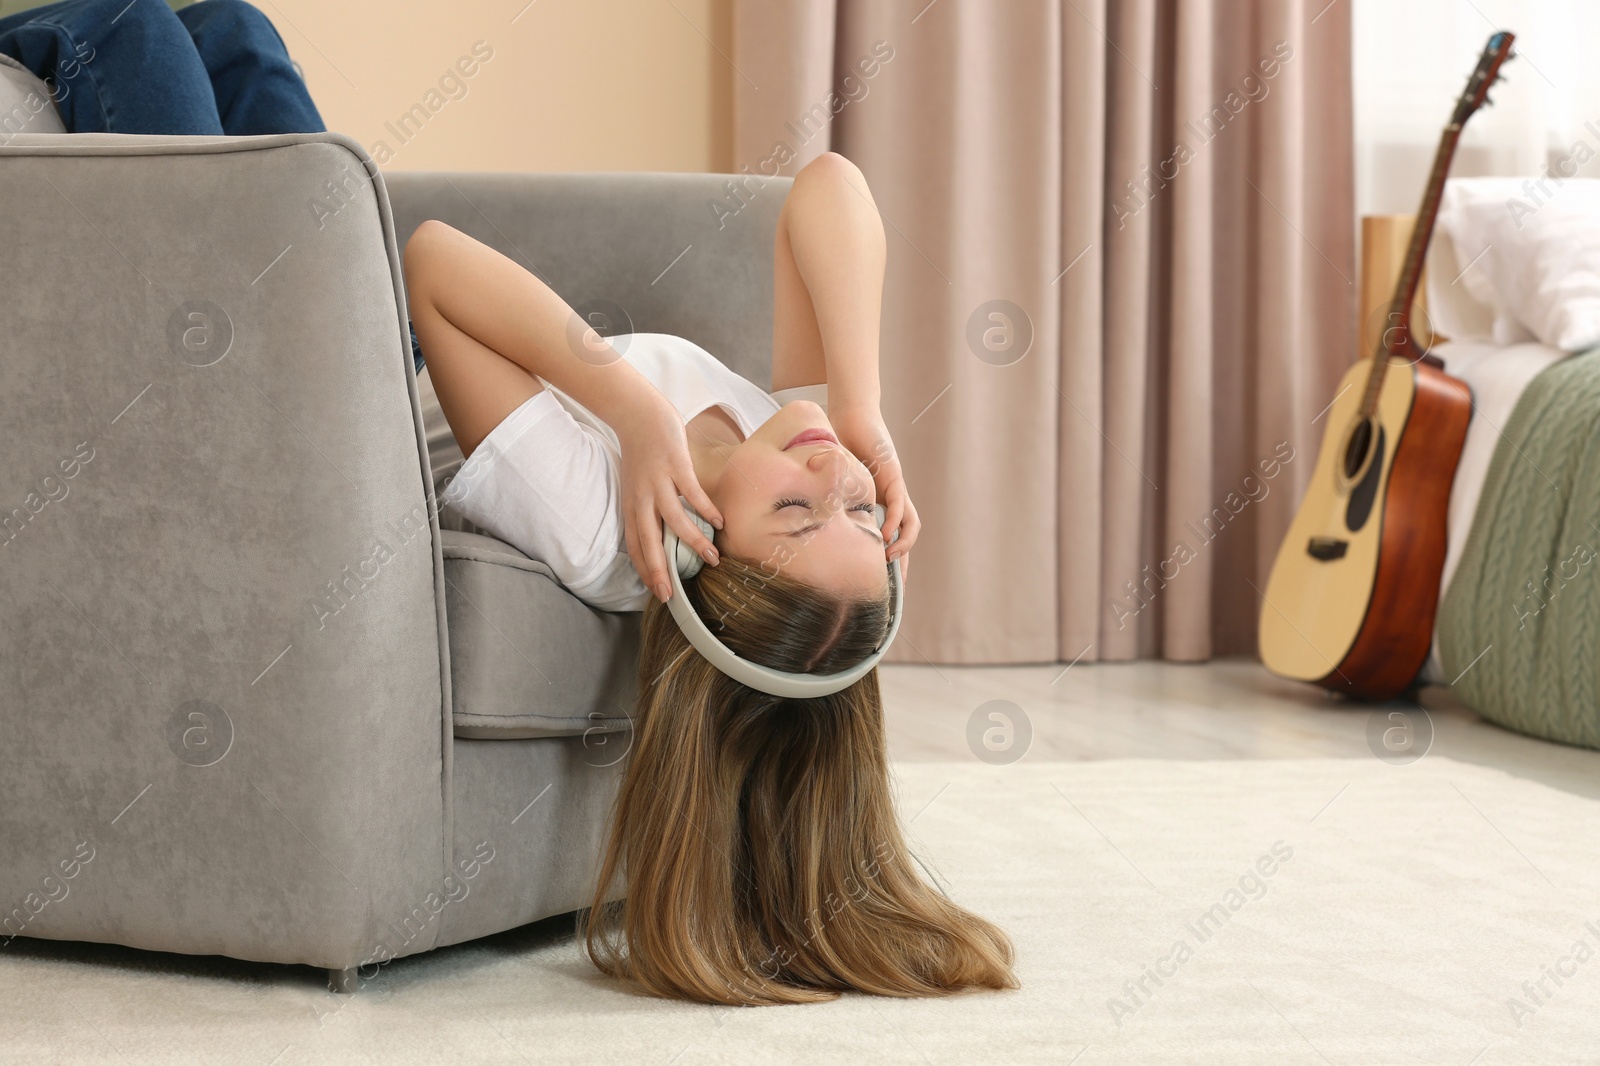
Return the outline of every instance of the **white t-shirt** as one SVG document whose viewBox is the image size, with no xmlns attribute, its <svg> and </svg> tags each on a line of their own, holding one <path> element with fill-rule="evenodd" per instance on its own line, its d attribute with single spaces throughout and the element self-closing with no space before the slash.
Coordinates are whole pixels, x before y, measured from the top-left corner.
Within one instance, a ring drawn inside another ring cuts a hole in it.
<svg viewBox="0 0 1600 1066">
<path fill-rule="evenodd" d="M 546 388 L 523 403 L 492 430 L 452 479 L 440 498 L 469 521 L 549 567 L 563 586 L 594 608 L 610 611 L 641 611 L 650 596 L 627 554 L 620 504 L 620 444 L 613 430 L 571 397 L 546 383 Z M 631 334 L 611 340 L 622 356 L 671 402 L 685 422 L 715 405 L 726 411 L 745 438 L 789 401 L 806 398 L 826 406 L 826 385 L 805 386 L 769 394 L 729 369 L 711 354 L 688 340 L 667 334 Z"/>
</svg>

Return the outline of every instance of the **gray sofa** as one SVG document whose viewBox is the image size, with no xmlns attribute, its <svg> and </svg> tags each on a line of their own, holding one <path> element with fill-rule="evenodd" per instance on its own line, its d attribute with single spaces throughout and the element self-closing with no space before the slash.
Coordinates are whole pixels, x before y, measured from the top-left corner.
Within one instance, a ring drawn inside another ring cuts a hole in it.
<svg viewBox="0 0 1600 1066">
<path fill-rule="evenodd" d="M 584 907 L 627 744 L 638 616 L 596 613 L 562 590 L 539 563 L 471 529 L 434 501 L 459 461 L 425 379 L 412 374 L 400 264 L 403 241 L 422 219 L 441 218 L 535 270 L 573 305 L 694 340 L 764 386 L 770 342 L 771 231 L 788 183 L 717 175 L 379 174 L 356 142 L 337 134 L 220 139 L 57 134 L 0 128 L 0 683 L 0 946 L 16 935 L 325 967 L 334 990 L 349 991 L 394 959 Z M 24 76 L 0 70 L 0 117 L 14 112 Z"/>
</svg>

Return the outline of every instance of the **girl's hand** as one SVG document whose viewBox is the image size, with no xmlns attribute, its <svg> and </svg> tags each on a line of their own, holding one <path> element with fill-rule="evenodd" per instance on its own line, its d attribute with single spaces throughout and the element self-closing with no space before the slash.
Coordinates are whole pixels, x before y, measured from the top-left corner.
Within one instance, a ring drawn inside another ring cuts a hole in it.
<svg viewBox="0 0 1600 1066">
<path fill-rule="evenodd" d="M 886 559 L 901 558 L 902 579 L 909 573 L 909 561 L 906 557 L 916 542 L 920 529 L 920 519 L 907 491 L 899 458 L 877 405 L 829 409 L 828 415 L 841 443 L 866 465 L 873 478 L 878 501 L 886 507 L 886 519 L 881 531 L 886 543 L 899 531 L 899 539 L 886 549 Z"/>
<path fill-rule="evenodd" d="M 671 580 L 663 542 L 662 521 L 666 521 L 680 538 L 712 566 L 719 561 L 718 551 L 679 504 L 680 495 L 717 529 L 722 528 L 723 518 L 697 481 L 688 450 L 685 425 L 673 405 L 653 386 L 642 392 L 625 417 L 610 423 L 621 444 L 620 485 L 626 544 L 632 562 L 643 583 L 664 603 L 671 597 Z"/>
</svg>

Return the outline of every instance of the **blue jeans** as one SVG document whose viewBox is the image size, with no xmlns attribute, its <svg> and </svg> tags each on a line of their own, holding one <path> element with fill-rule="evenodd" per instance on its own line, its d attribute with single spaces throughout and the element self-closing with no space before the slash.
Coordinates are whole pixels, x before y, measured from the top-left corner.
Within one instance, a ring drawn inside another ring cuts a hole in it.
<svg viewBox="0 0 1600 1066">
<path fill-rule="evenodd" d="M 326 128 L 277 31 L 265 15 L 243 0 L 204 0 L 175 12 L 162 0 L 66 0 L 0 18 L 0 52 L 14 58 L 47 83 L 67 132 L 233 136 L 322 131 Z"/>
</svg>

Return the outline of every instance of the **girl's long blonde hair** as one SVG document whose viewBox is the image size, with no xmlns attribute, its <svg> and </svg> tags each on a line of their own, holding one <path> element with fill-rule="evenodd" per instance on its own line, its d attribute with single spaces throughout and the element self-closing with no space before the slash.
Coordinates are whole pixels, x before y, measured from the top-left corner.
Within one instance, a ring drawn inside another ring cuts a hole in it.
<svg viewBox="0 0 1600 1066">
<path fill-rule="evenodd" d="M 644 614 L 635 735 L 584 935 L 589 956 L 602 971 L 655 995 L 728 1005 L 803 1003 L 831 999 L 846 990 L 905 997 L 942 995 L 968 987 L 1017 988 L 1010 941 L 996 926 L 954 904 L 921 877 L 901 835 L 889 788 L 884 720 L 876 670 L 843 692 L 819 699 L 791 700 L 766 695 L 730 680 L 692 649 L 663 604 L 652 599 Z M 848 601 L 726 555 L 683 586 L 696 610 L 735 653 L 783 671 L 829 673 L 861 661 L 887 632 L 888 600 Z M 626 881 L 626 899 L 610 900 Z"/>
</svg>

